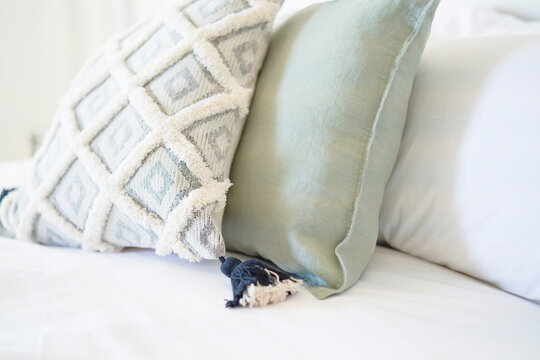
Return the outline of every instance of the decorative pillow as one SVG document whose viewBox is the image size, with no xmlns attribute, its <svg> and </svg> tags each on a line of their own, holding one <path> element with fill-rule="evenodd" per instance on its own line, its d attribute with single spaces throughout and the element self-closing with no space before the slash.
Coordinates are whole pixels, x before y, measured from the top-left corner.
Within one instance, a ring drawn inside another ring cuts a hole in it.
<svg viewBox="0 0 540 360">
<path fill-rule="evenodd" d="M 519 12 L 519 6 L 514 9 L 502 10 L 498 7 L 494 8 L 492 7 L 478 6 L 477 1 L 467 1 L 456 6 L 456 0 L 443 2 L 439 8 L 433 23 L 430 40 L 437 36 L 463 37 L 485 35 L 527 34 L 540 32 L 540 21 L 526 20 L 522 18 L 511 14 L 513 10 Z M 540 12 L 540 3 L 536 4 L 530 3 L 531 7 L 536 7 Z M 507 5 L 511 8 L 517 4 L 513 2 L 507 2 Z"/>
<path fill-rule="evenodd" d="M 228 179 L 230 165 L 243 127 L 257 75 L 266 52 L 273 19 L 281 4 L 281 0 L 182 0 L 163 12 L 160 17 L 109 43 L 82 71 L 63 100 L 42 148 L 36 155 L 34 171 L 27 187 L 9 194 L 2 204 L 2 219 L 5 226 L 20 238 L 52 245 L 81 246 L 86 249 L 106 251 L 129 246 L 154 248 L 160 256 L 173 252 L 186 259 L 217 258 L 225 252 L 220 228 L 226 193 L 231 184 Z"/>
<path fill-rule="evenodd" d="M 412 83 L 438 1 L 434 0 L 340 0 L 310 7 L 289 20 L 275 34 L 261 73 L 241 143 L 234 161 L 231 176 L 235 185 L 231 190 L 225 214 L 223 232 L 228 249 L 262 257 L 303 278 L 314 294 L 321 298 L 345 290 L 357 281 L 372 253 L 378 236 L 378 217 L 383 191 L 398 152 Z"/>
<path fill-rule="evenodd" d="M 471 275 L 526 298 L 540 303 L 540 243 L 538 228 L 540 213 L 540 144 L 538 140 L 540 105 L 540 33 L 536 35 L 513 35 L 441 40 L 429 46 L 420 64 L 411 99 L 402 146 L 397 163 L 386 189 L 380 220 L 380 236 L 391 245 L 403 251 Z"/>
</svg>

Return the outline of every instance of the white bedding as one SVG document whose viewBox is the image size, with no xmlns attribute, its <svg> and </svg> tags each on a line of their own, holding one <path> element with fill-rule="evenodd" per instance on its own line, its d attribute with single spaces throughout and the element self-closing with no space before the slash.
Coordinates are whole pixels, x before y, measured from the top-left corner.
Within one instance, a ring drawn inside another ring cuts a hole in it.
<svg viewBox="0 0 540 360">
<path fill-rule="evenodd" d="M 87 253 L 76 249 L 52 248 L 0 237 L 0 360 L 41 359 L 258 359 L 540 359 L 540 306 L 453 271 L 384 247 L 378 247 L 360 282 L 344 294 L 319 302 L 304 290 L 283 303 L 262 309 L 225 309 L 223 299 L 232 297 L 229 280 L 219 273 L 219 263 L 209 261 L 191 264 L 174 256 L 160 258 L 150 251 L 130 250 L 115 254 Z M 20 184 L 30 162 L 0 163 L 0 188 Z M 288 3 L 291 8 L 304 6 L 298 1 Z M 439 26 L 455 26 L 453 18 Z M 521 0 L 515 5 L 528 3 L 533 4 L 532 0 Z M 309 4 L 317 0 L 302 0 Z"/>
<path fill-rule="evenodd" d="M 293 358 L 336 359 L 340 358 L 385 359 L 537 359 L 540 353 L 540 306 L 501 291 L 461 274 L 390 249 L 378 247 L 370 264 L 358 284 L 344 294 L 320 302 L 304 290 L 283 303 L 262 309 L 225 309 L 223 299 L 232 297 L 229 280 L 220 274 L 218 262 L 209 261 L 191 264 L 174 256 L 161 258 L 149 251 L 131 250 L 114 254 L 89 253 L 74 249 L 47 247 L 0 237 L 0 359 L 221 359 L 240 358 L 274 359 Z M 29 163 L 0 164 L 0 186 L 13 185 Z"/>
</svg>

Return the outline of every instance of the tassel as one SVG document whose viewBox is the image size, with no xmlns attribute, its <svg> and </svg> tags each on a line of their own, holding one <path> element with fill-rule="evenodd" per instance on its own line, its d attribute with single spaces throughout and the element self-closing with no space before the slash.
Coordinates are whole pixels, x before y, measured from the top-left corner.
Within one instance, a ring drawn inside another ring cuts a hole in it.
<svg viewBox="0 0 540 360">
<path fill-rule="evenodd" d="M 9 215 L 10 205 L 11 204 L 3 204 L 6 206 L 2 206 L 2 203 L 5 198 L 12 192 L 16 190 L 16 188 L 11 188 L 13 189 L 3 189 L 0 193 L 0 236 L 11 237 L 14 235 L 7 229 L 8 227 L 8 223 L 7 225 Z"/>
<path fill-rule="evenodd" d="M 231 308 L 239 306 L 260 307 L 284 301 L 288 296 L 298 291 L 303 284 L 302 280 L 293 277 L 287 273 L 270 267 L 260 261 L 253 259 L 242 262 L 238 259 L 233 257 L 226 258 L 220 257 L 222 273 L 231 279 L 234 299 L 227 301 L 226 307 Z"/>
<path fill-rule="evenodd" d="M 11 193 L 11 192 L 16 190 L 16 188 L 11 188 L 13 189 L 2 189 L 1 193 L 0 194 L 0 204 L 4 198 L 10 193 Z"/>
</svg>

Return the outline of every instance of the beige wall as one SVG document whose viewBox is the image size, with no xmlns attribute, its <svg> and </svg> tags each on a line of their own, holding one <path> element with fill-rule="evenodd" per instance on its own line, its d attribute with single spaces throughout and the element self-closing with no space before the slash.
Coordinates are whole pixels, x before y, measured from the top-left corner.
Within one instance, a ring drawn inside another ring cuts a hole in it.
<svg viewBox="0 0 540 360">
<path fill-rule="evenodd" d="M 111 34 L 117 33 L 132 24 L 155 14 L 167 0 L 0 0 L 0 161 L 30 156 L 32 149 L 32 136 L 40 136 L 46 131 L 59 99 L 67 89 L 75 73 Z"/>
<path fill-rule="evenodd" d="M 28 157 L 32 152 L 32 136 L 40 137 L 47 129 L 58 102 L 76 72 L 90 55 L 94 53 L 107 38 L 137 22 L 152 16 L 170 0 L 0 0 L 0 161 Z M 493 6 L 499 9 L 506 10 L 523 17 L 540 19 L 540 0 L 442 0 L 441 9 L 454 7 L 472 3 Z M 287 16 L 308 5 L 326 0 L 285 0 L 284 10 L 278 15 L 277 23 L 281 23 Z"/>
</svg>

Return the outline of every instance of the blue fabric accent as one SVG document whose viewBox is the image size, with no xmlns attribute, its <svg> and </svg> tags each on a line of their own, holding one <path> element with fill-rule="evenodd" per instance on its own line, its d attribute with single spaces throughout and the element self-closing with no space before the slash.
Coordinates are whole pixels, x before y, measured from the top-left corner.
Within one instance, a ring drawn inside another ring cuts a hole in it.
<svg viewBox="0 0 540 360">
<path fill-rule="evenodd" d="M 9 193 L 10 193 L 16 190 L 18 188 L 13 188 L 9 189 L 2 189 L 1 193 L 0 194 L 0 205 L 2 201 Z"/>
<path fill-rule="evenodd" d="M 10 189 L 2 189 L 2 191 L 0 193 L 0 205 L 6 196 L 10 193 L 16 190 L 16 188 L 12 188 Z M 8 236 L 6 233 L 5 229 L 5 225 L 4 227 L 1 221 L 0 222 L 0 235 L 3 236 Z"/>
<path fill-rule="evenodd" d="M 220 256 L 221 268 L 222 273 L 231 279 L 234 299 L 226 302 L 226 307 L 231 308 L 240 306 L 240 299 L 242 298 L 247 287 L 252 284 L 257 284 L 257 286 L 267 286 L 275 284 L 276 281 L 284 281 L 292 278 L 290 274 L 269 266 L 256 259 L 253 259 L 243 262 L 236 258 L 232 257 L 226 259 Z M 266 270 L 269 270 L 273 273 L 270 273 Z"/>
</svg>

